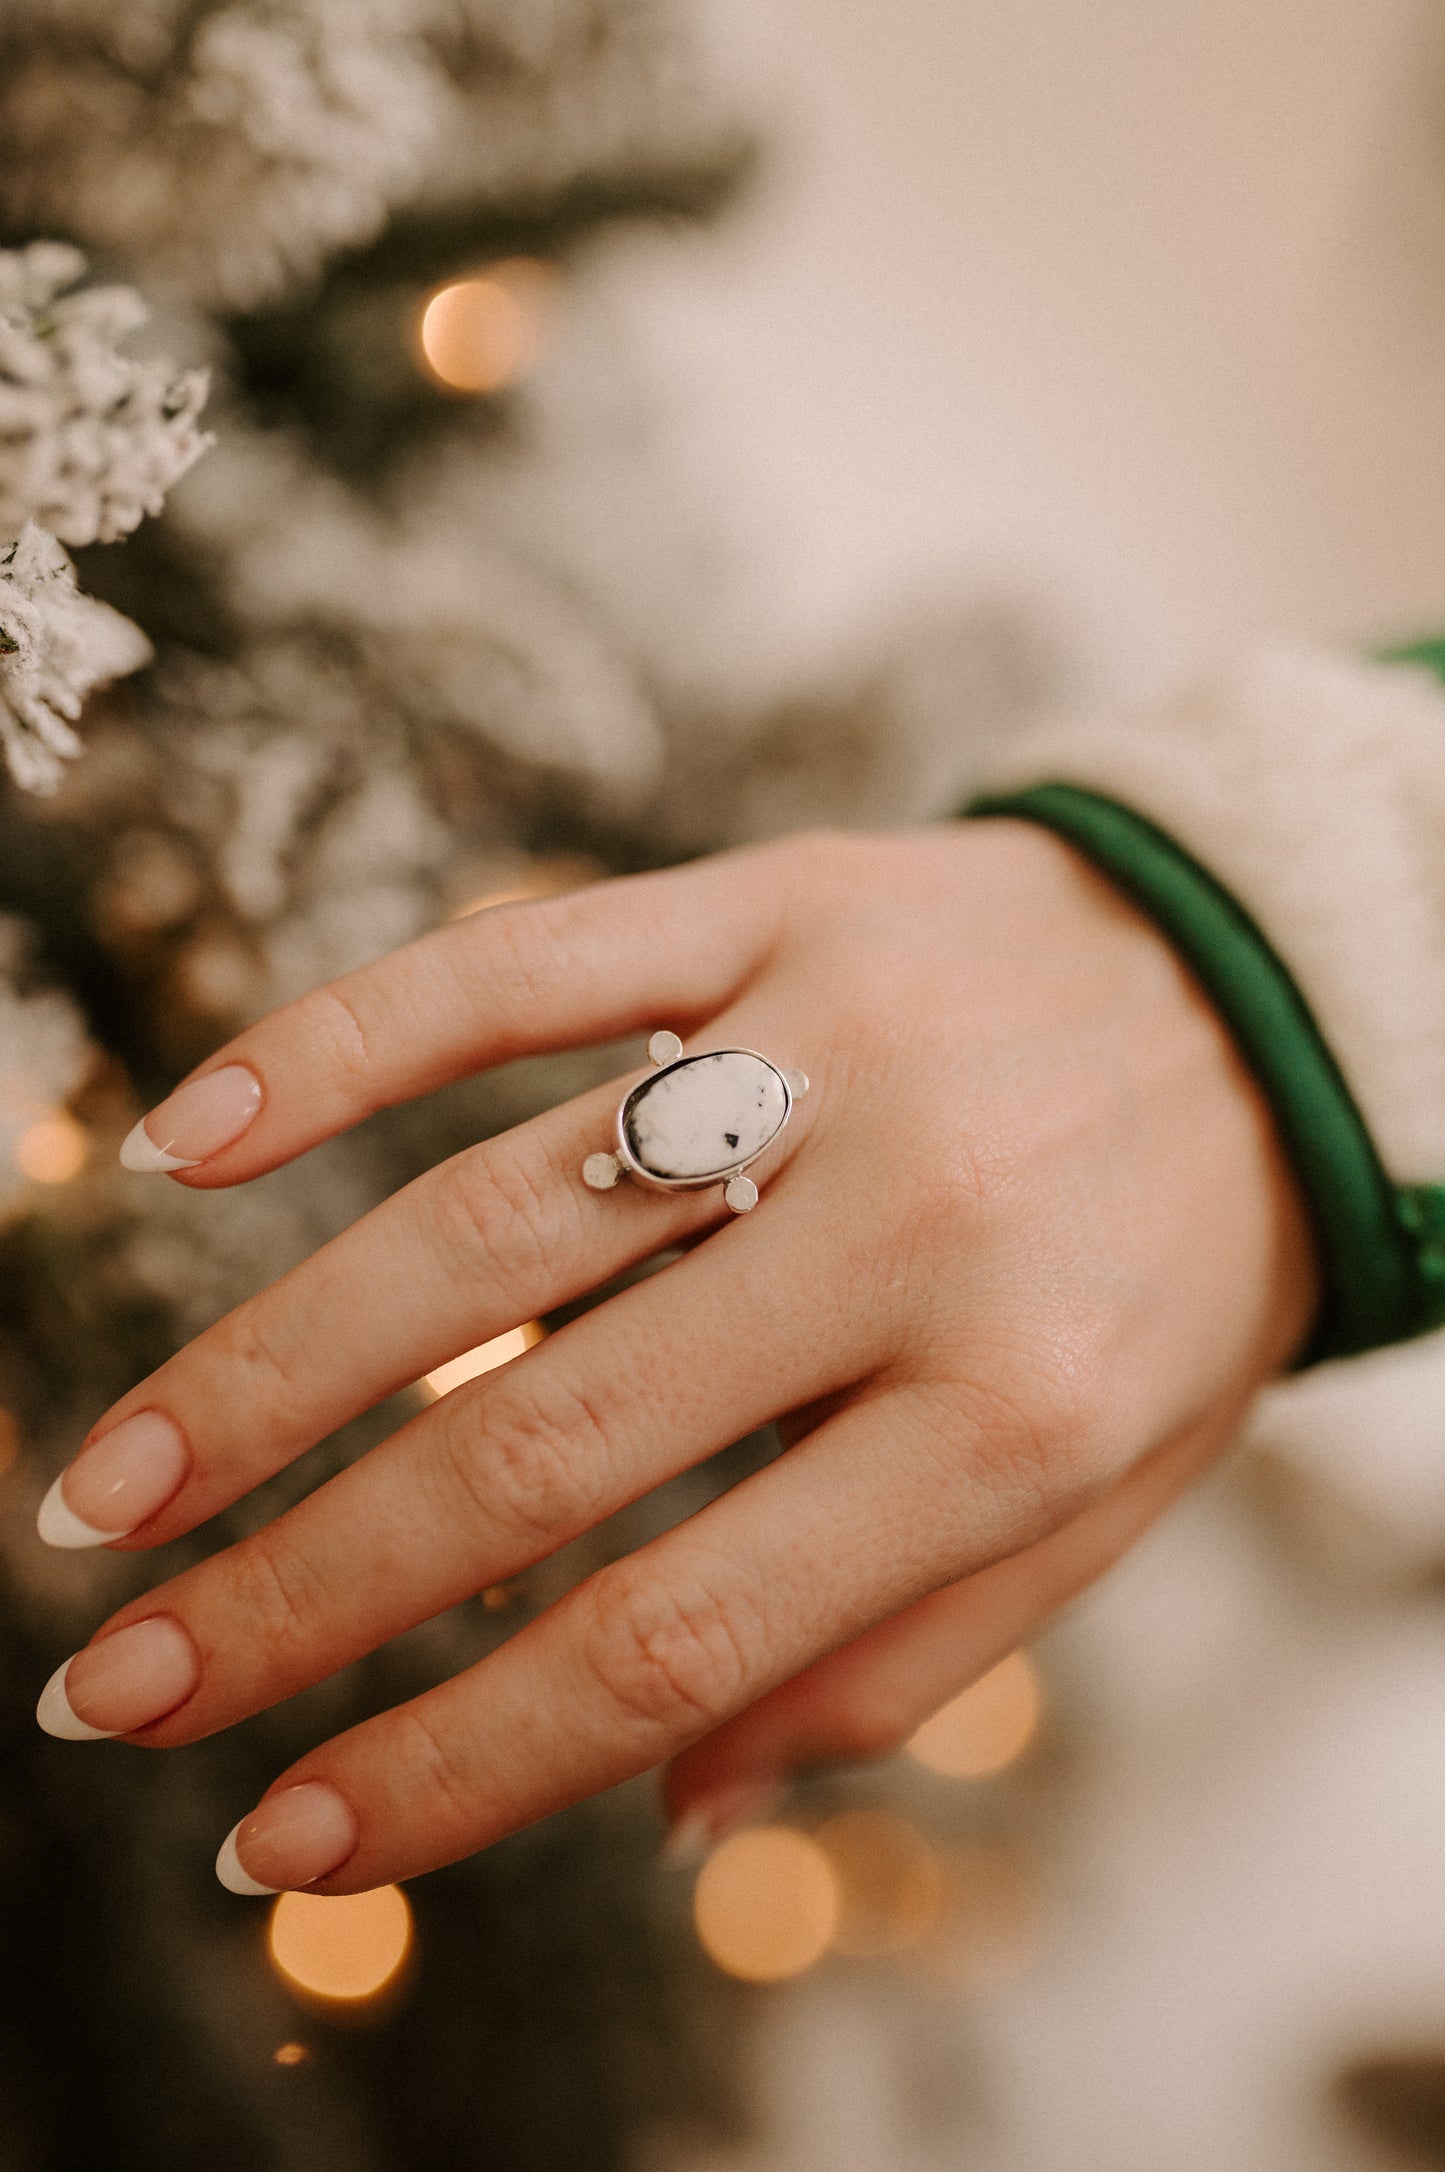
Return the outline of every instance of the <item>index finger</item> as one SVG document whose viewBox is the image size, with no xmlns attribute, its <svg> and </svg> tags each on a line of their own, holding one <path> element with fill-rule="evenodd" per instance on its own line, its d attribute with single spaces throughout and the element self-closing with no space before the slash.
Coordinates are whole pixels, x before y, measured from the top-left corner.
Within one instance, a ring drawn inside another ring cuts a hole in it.
<svg viewBox="0 0 1445 2172">
<path fill-rule="evenodd" d="M 381 1109 L 525 1054 L 606 1042 L 654 1025 L 689 1025 L 721 1007 L 744 985 L 776 938 L 781 875 L 766 846 L 668 870 L 612 880 L 546 900 L 504 904 L 454 922 L 289 1004 L 243 1032 L 208 1060 L 132 1131 L 121 1153 L 127 1168 L 174 1173 L 193 1186 L 218 1189 L 262 1174 Z"/>
</svg>

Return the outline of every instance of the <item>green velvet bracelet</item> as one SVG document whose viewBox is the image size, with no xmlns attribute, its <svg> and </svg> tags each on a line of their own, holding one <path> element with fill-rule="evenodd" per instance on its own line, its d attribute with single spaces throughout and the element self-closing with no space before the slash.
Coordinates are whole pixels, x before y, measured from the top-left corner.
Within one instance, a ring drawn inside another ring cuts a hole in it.
<svg viewBox="0 0 1445 2172">
<path fill-rule="evenodd" d="M 971 817 L 1002 816 L 1034 821 L 1064 838 L 1142 908 L 1181 955 L 1230 1028 L 1240 1052 L 1268 1100 L 1314 1224 L 1322 1273 L 1322 1306 L 1300 1365 L 1358 1353 L 1408 1339 L 1445 1324 L 1445 1185 L 1396 1186 L 1384 1169 L 1367 1126 L 1299 987 L 1252 918 L 1201 864 L 1155 825 L 1117 801 L 1066 783 L 1044 783 L 1026 790 L 976 799 L 965 811 Z"/>
</svg>

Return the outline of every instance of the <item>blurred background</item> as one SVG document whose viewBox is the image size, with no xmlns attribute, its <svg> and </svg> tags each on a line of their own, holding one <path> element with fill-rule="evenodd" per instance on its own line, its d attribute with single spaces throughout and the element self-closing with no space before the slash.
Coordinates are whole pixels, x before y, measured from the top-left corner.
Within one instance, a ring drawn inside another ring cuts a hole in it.
<svg viewBox="0 0 1445 2172">
<path fill-rule="evenodd" d="M 226 1737 L 163 1757 L 38 1737 L 31 1712 L 44 1677 L 122 1598 L 270 1516 L 421 1405 L 563 1323 L 533 1321 L 408 1391 L 159 1560 L 48 1554 L 33 1536 L 35 1505 L 94 1417 L 181 1341 L 432 1161 L 636 1060 L 629 1047 L 522 1065 L 389 1116 L 234 1197 L 149 1189 L 113 1156 L 135 1115 L 247 1018 L 449 916 L 815 821 L 905 822 L 951 811 L 1005 733 L 1071 699 L 1142 699 L 1264 636 L 1368 644 L 1445 624 L 1445 41 L 1418 0 L 1157 3 L 658 0 L 8 0 L 0 30 L 0 722 L 15 781 L 0 800 L 0 1722 L 0 2164 L 19 2172 L 216 2167 L 222 2172 L 942 2172 L 1348 2172 L 1445 2161 L 1445 1393 L 1431 1346 L 1330 1371 L 1267 1397 L 1235 1457 L 1034 1651 L 1010 1658 L 884 1767 L 809 1779 L 773 1825 L 736 1836 L 695 1873 L 662 1867 L 649 1787 L 625 1788 L 402 1892 L 254 1909 L 218 1889 L 209 1866 L 233 1818 L 304 1745 L 478 1657 L 570 1584 L 776 1452 L 753 1439 L 547 1564 Z"/>
</svg>

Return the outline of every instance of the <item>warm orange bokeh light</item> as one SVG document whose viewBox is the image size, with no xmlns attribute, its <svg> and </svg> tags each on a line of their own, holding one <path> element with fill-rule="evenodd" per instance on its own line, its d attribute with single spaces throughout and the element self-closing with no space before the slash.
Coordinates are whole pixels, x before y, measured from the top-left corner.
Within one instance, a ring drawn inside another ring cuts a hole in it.
<svg viewBox="0 0 1445 2172">
<path fill-rule="evenodd" d="M 413 1942 L 410 1904 L 397 1886 L 387 1886 L 356 1895 L 332 1897 L 296 1892 L 282 1893 L 272 1910 L 268 1938 L 271 1959 L 283 1976 L 301 1989 L 326 1998 L 347 2001 L 374 1996 L 396 1975 Z"/>
<path fill-rule="evenodd" d="M 58 1110 L 31 1123 L 20 1135 L 13 1148 L 14 1163 L 21 1174 L 33 1181 L 48 1184 L 64 1183 L 76 1175 L 88 1158 L 90 1143 L 88 1133 L 74 1118 Z"/>
<path fill-rule="evenodd" d="M 545 1332 L 540 1323 L 532 1321 L 504 1333 L 442 1365 L 426 1376 L 420 1385 L 424 1392 L 438 1399 L 458 1386 L 510 1361 L 541 1341 Z"/>
<path fill-rule="evenodd" d="M 825 1954 L 839 1921 L 839 1892 L 833 1869 L 825 1852 L 810 1837 L 786 1827 L 762 1827 L 735 1834 L 717 1849 L 700 1872 L 694 1895 L 694 1922 L 703 1948 L 719 1968 L 736 1978 L 757 1983 L 776 1982 L 802 1974 Z"/>
<path fill-rule="evenodd" d="M 282 2066 L 295 2066 L 306 2062 L 310 2055 L 305 2046 L 292 2040 L 279 2046 L 273 2055 L 273 2062 Z"/>
<path fill-rule="evenodd" d="M 540 259 L 512 258 L 497 261 L 472 276 L 450 282 L 433 293 L 424 306 L 419 325 L 420 350 L 434 378 L 452 390 L 480 394 L 498 392 L 530 372 L 544 350 L 554 317 L 560 280 L 556 267 Z"/>
<path fill-rule="evenodd" d="M 1026 1653 L 1016 1651 L 943 1708 L 913 1734 L 906 1746 L 908 1753 L 928 1770 L 949 1778 L 982 1778 L 1002 1770 L 1023 1754 L 1037 1733 L 1042 1711 L 1042 1690 L 1036 1667 Z"/>
<path fill-rule="evenodd" d="M 935 1925 L 943 1905 L 946 1878 L 938 1856 L 925 1838 L 908 1820 L 888 1812 L 858 1809 L 829 1818 L 812 1836 L 831 1864 L 839 1891 L 839 1913 L 832 1939 L 833 1950 L 855 1957 L 874 1957 L 899 1952 L 920 1942 Z"/>
</svg>

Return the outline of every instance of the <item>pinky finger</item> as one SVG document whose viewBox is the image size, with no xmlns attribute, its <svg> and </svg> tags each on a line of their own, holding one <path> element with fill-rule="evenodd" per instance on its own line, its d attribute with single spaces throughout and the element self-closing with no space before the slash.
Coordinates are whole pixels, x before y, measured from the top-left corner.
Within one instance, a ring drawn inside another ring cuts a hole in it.
<svg viewBox="0 0 1445 2172">
<path fill-rule="evenodd" d="M 737 1825 L 764 1814 L 795 1774 L 823 1765 L 871 1760 L 891 1755 L 937 1710 L 1042 1628 L 1049 1619 L 1110 1568 L 1180 1495 L 1220 1449 L 1234 1424 L 1217 1419 L 1191 1429 L 1137 1465 L 1111 1492 L 1049 1537 L 917 1602 L 808 1667 L 681 1753 L 664 1773 L 663 1797 L 670 1828 L 669 1853 L 679 1861 L 695 1855 Z"/>
</svg>

